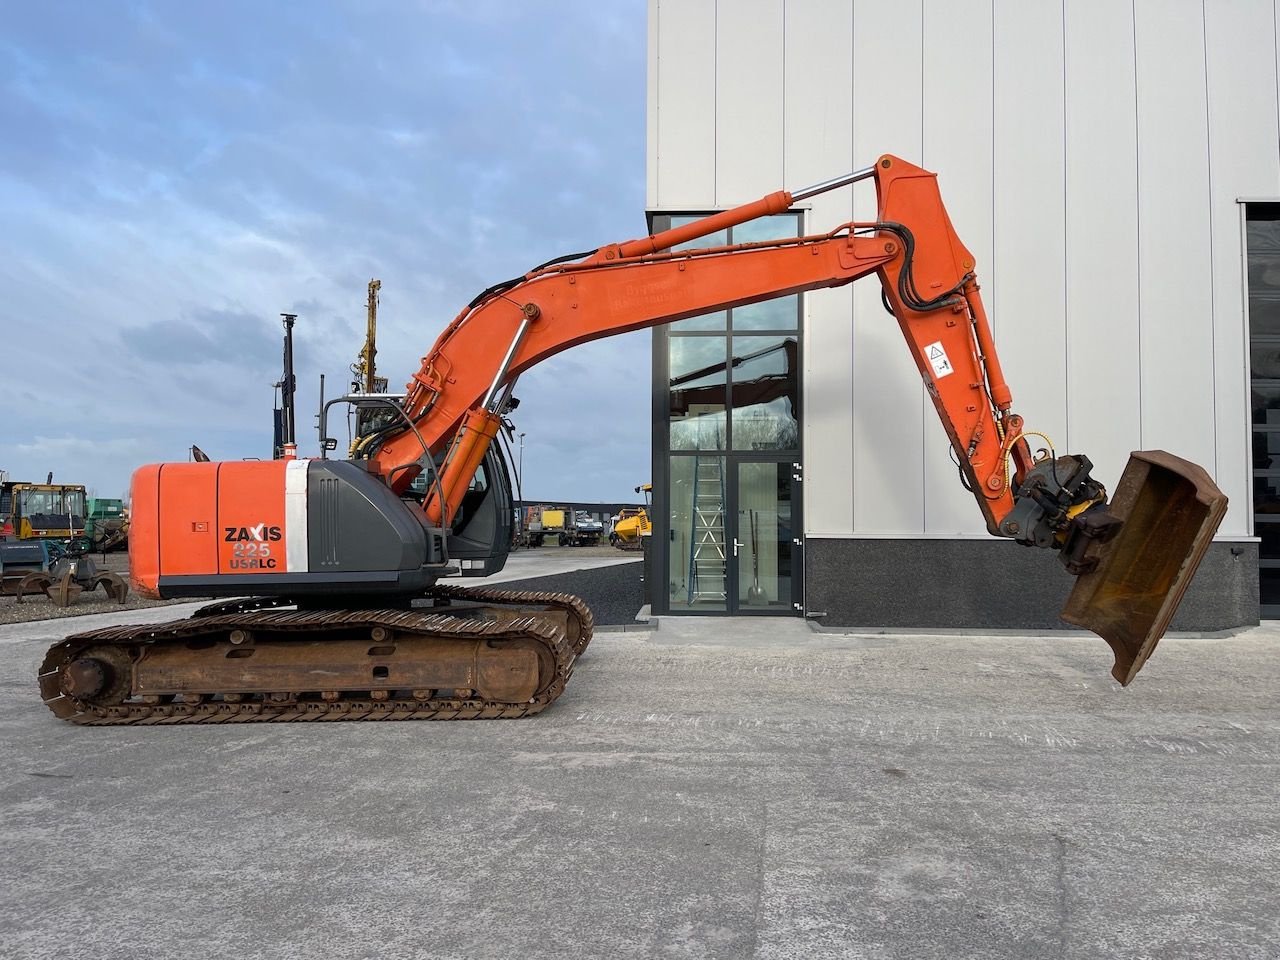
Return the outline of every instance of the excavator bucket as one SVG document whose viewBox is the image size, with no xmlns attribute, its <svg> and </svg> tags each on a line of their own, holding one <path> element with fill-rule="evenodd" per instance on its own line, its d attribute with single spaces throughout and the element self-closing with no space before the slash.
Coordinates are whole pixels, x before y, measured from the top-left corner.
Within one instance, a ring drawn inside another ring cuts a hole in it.
<svg viewBox="0 0 1280 960">
<path fill-rule="evenodd" d="M 1107 510 L 1124 523 L 1115 537 L 1104 543 L 1091 545 L 1089 554 L 1098 561 L 1092 570 L 1079 576 L 1060 617 L 1066 622 L 1089 629 L 1108 642 L 1116 658 L 1111 674 L 1123 685 L 1129 685 L 1153 652 L 1168 626 L 1227 509 L 1227 498 L 1202 468 L 1165 451 L 1133 451 Z"/>
</svg>

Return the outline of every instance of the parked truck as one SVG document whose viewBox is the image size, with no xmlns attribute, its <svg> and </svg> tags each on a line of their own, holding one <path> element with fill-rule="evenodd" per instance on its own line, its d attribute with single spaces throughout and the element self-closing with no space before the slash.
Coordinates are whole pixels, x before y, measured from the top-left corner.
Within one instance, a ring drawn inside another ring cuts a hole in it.
<svg viewBox="0 0 1280 960">
<path fill-rule="evenodd" d="M 543 509 L 542 505 L 526 506 L 520 537 L 522 545 L 528 548 L 539 547 L 543 545 L 545 535 L 543 523 Z"/>
<path fill-rule="evenodd" d="M 569 525 L 570 512 L 561 507 L 544 506 L 541 513 L 543 534 L 548 537 L 555 537 L 560 545 L 564 546 L 564 536 Z"/>
<path fill-rule="evenodd" d="M 594 518 L 587 511 L 564 511 L 566 525 L 564 530 L 559 535 L 559 546 L 593 546 L 598 544 L 603 534 L 604 526 L 602 522 Z"/>
</svg>

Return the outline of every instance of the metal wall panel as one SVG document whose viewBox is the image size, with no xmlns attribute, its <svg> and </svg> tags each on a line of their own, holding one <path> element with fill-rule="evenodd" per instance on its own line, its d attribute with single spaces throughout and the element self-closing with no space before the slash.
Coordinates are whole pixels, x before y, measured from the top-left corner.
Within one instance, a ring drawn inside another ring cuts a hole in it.
<svg viewBox="0 0 1280 960">
<path fill-rule="evenodd" d="M 658 117 L 659 93 L 657 65 L 661 39 L 658 30 L 660 3 L 656 0 L 651 0 L 648 8 L 647 27 L 646 76 L 646 135 L 647 151 L 646 174 L 646 207 L 651 210 L 659 206 L 658 183 L 659 164 L 654 161 L 658 136 Z"/>
<path fill-rule="evenodd" d="M 785 12 L 784 186 L 790 190 L 833 177 L 858 166 L 852 143 L 853 106 L 852 7 L 846 0 L 789 4 Z M 809 533 L 853 533 L 853 446 L 852 442 L 853 358 L 852 292 L 851 288 L 813 292 L 805 297 L 804 415 L 805 499 L 823 508 L 805 519 Z M 826 231 L 853 218 L 852 190 L 847 188 L 813 198 L 805 219 L 806 232 Z"/>
<path fill-rule="evenodd" d="M 976 271 L 985 299 L 999 286 L 995 279 L 993 204 L 993 65 L 991 0 L 926 0 L 923 17 L 923 141 L 919 164 L 938 173 L 940 189 L 957 234 L 974 255 Z M 983 527 L 974 498 L 958 482 L 948 439 L 930 404 L 926 403 L 924 417 L 923 460 L 925 531 L 934 534 L 981 531 Z M 965 51 L 963 57 L 954 56 L 956 49 Z"/>
<path fill-rule="evenodd" d="M 1209 155 L 1210 217 L 1212 248 L 1215 412 L 1216 416 L 1216 469 L 1211 470 L 1232 502 L 1223 526 L 1224 534 L 1247 535 L 1251 523 L 1252 503 L 1248 378 L 1248 333 L 1245 322 L 1239 196 L 1280 196 L 1280 129 L 1276 123 L 1275 10 L 1269 0 L 1238 0 L 1232 4 L 1212 3 L 1205 5 Z"/>
<path fill-rule="evenodd" d="M 1141 396 L 1141 445 L 1145 448 L 1164 448 L 1213 469 L 1216 454 L 1213 373 L 1212 289 L 1203 18 L 1200 0 L 1135 0 L 1135 18 L 1138 144 Z"/>
<path fill-rule="evenodd" d="M 1027 429 L 1045 432 L 1061 454 L 1068 451 L 1066 400 L 1065 183 L 1063 6 L 1060 0 L 998 0 L 994 6 L 994 239 L 995 265 L 992 301 L 996 344 L 1014 396 L 1016 410 L 1024 416 Z M 1031 439 L 1033 449 L 1045 445 L 1038 438 Z"/>
<path fill-rule="evenodd" d="M 1113 490 L 1131 451 L 1141 446 L 1137 190 L 1136 88 L 1132 7 L 1109 0 L 1078 0 L 1065 6 L 1066 270 L 1068 435 L 1059 441 L 1070 446 L 1065 452 L 1085 452 L 1094 461 L 1096 477 Z"/>
<path fill-rule="evenodd" d="M 868 280 L 855 284 L 853 360 L 854 520 L 857 534 L 891 534 L 917 532 L 924 530 L 924 426 L 925 396 L 920 377 L 895 321 L 882 310 L 878 285 Z M 860 164 L 872 163 L 883 152 L 911 159 L 921 155 L 922 51 L 922 0 L 906 0 L 895 4 L 861 3 L 854 6 L 853 40 L 854 154 Z M 874 193 L 863 189 L 855 195 L 856 219 L 874 219 L 876 212 Z"/>
<path fill-rule="evenodd" d="M 657 52 L 651 63 L 656 75 L 657 100 L 656 136 L 649 146 L 654 170 L 655 207 L 683 206 L 708 209 L 715 203 L 716 139 L 716 0 L 654 0 L 652 15 L 656 21 Z"/>
<path fill-rule="evenodd" d="M 973 251 L 1017 408 L 1060 447 L 1090 453 L 1106 482 L 1114 483 L 1129 449 L 1162 446 L 1207 466 L 1237 504 L 1249 500 L 1247 378 L 1238 197 L 1280 194 L 1276 13 L 1280 2 L 1173 0 L 909 0 L 894 5 L 842 0 L 720 2 L 712 0 L 650 0 L 649 203 L 655 207 L 703 208 L 745 201 L 780 186 L 798 187 L 893 151 L 936 170 L 957 229 Z M 955 482 L 940 433 L 896 326 L 881 310 L 874 281 L 846 290 L 808 295 L 807 533 L 856 537 L 982 535 L 978 513 Z M 848 194 L 816 199 L 807 221 L 816 230 L 848 215 Z M 1230 511 L 1223 534 L 1248 535 L 1247 511 Z M 858 218 L 875 213 L 870 191 L 859 191 Z"/>
<path fill-rule="evenodd" d="M 735 0 L 726 8 L 733 13 L 717 20 L 716 46 L 716 204 L 727 208 L 753 199 L 783 187 L 783 0 Z"/>
</svg>

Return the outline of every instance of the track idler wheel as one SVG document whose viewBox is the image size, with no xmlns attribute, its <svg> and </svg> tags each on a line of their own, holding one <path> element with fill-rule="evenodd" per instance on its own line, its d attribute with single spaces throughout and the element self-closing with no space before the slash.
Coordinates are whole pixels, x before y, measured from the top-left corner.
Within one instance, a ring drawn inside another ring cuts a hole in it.
<svg viewBox="0 0 1280 960">
<path fill-rule="evenodd" d="M 57 674 L 58 691 L 67 697 L 101 706 L 120 704 L 129 694 L 131 689 L 132 661 L 126 650 L 108 646 L 89 647 L 60 668 Z"/>
</svg>

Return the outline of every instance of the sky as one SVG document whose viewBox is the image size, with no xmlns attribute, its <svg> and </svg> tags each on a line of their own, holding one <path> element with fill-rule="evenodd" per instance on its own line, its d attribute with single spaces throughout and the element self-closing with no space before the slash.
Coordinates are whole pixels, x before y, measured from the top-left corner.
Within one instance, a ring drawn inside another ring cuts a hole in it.
<svg viewBox="0 0 1280 960">
<path fill-rule="evenodd" d="M 186 459 L 193 443 L 217 460 L 270 456 L 273 385 L 281 376 L 281 312 L 297 313 L 295 356 L 300 453 L 317 453 L 314 420 L 321 372 L 330 398 L 345 384 L 364 338 L 366 283 L 379 277 L 378 372 L 400 389 L 444 326 L 479 290 L 556 256 L 644 234 L 645 0 L 513 3 L 508 0 L 195 4 L 161 2 L 7 4 L 0 48 L 0 363 L 5 408 L 0 417 L 0 466 L 12 479 L 80 481 L 103 497 L 125 497 L 131 471 L 143 463 Z M 577 347 L 527 372 L 517 388 L 526 499 L 634 501 L 633 487 L 649 479 L 649 334 L 642 331 Z"/>
</svg>

